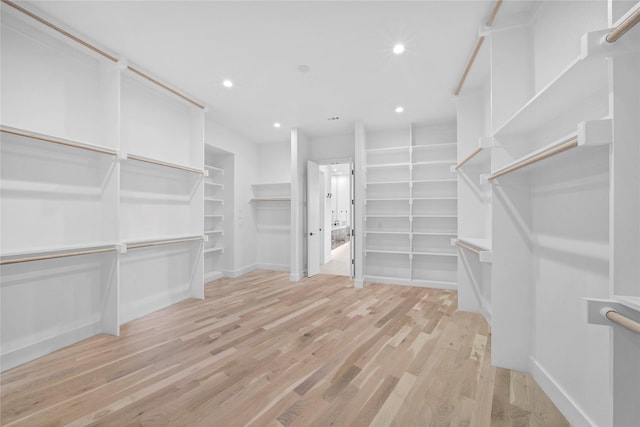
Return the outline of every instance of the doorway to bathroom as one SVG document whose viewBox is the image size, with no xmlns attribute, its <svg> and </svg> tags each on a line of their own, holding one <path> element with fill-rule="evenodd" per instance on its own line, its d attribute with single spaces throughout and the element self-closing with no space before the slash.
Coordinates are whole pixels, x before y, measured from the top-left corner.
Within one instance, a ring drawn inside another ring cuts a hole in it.
<svg viewBox="0 0 640 427">
<path fill-rule="evenodd" d="M 352 224 L 352 205 L 353 183 L 352 166 L 350 161 L 334 162 L 320 166 L 320 185 L 323 196 L 320 205 L 320 221 L 323 226 L 322 238 L 323 246 L 321 253 L 320 273 L 350 276 L 352 275 L 352 240 L 351 236 Z"/>
</svg>

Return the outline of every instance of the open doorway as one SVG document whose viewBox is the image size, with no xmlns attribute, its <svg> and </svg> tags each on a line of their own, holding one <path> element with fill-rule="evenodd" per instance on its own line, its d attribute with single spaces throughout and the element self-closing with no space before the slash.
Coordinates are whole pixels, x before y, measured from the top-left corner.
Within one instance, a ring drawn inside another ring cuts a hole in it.
<svg viewBox="0 0 640 427">
<path fill-rule="evenodd" d="M 352 249 L 351 244 L 352 215 L 351 162 L 333 162 L 320 166 L 320 184 L 322 197 L 320 203 L 320 221 L 322 225 L 322 233 L 321 240 L 322 244 L 320 273 L 350 276 L 351 272 Z"/>
</svg>

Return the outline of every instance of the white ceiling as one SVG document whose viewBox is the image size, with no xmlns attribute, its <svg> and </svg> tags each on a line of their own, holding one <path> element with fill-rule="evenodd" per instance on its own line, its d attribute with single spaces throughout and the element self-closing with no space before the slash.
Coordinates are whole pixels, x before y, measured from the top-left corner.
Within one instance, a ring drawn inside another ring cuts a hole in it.
<svg viewBox="0 0 640 427">
<path fill-rule="evenodd" d="M 288 129 L 295 126 L 311 137 L 351 131 L 355 120 L 362 119 L 368 129 L 397 127 L 411 123 L 453 122 L 455 118 L 455 99 L 452 94 L 476 41 L 479 26 L 489 14 L 495 1 L 450 1 L 100 1 L 32 1 L 33 10 L 39 10 L 96 42 L 207 104 L 214 119 L 258 142 L 285 141 L 289 136 Z M 394 55 L 390 49 L 399 41 L 407 46 L 404 55 Z M 223 88 L 221 81 L 228 78 L 234 81 L 233 89 Z M 398 104 L 404 106 L 405 112 L 399 115 L 393 111 Z M 298 72 L 298 65 L 310 66 L 309 73 Z M 275 121 L 282 123 L 280 130 L 273 127 Z M 327 121 L 332 116 L 339 116 L 341 120 Z"/>
</svg>

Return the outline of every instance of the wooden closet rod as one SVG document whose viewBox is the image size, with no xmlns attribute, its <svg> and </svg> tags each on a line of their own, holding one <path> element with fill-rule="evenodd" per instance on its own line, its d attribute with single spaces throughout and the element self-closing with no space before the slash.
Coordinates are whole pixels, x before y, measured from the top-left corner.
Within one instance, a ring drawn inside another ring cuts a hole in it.
<svg viewBox="0 0 640 427">
<path fill-rule="evenodd" d="M 473 64 L 476 58 L 485 39 L 485 36 L 480 36 L 464 71 L 456 88 L 454 92 L 455 95 L 458 96 L 470 71 Z M 487 27 L 491 27 L 501 5 L 503 0 L 497 0 L 488 19 L 487 18 L 486 25 Z"/>
<path fill-rule="evenodd" d="M 161 161 L 152 159 L 136 155 L 130 154 L 126 156 L 128 159 L 148 163 L 168 167 L 172 168 L 186 171 L 200 174 L 204 174 L 204 171 L 199 169 L 193 168 L 188 167 Z"/>
<path fill-rule="evenodd" d="M 11 1 L 7 0 L 2 0 L 2 2 L 13 8 L 37 21 L 63 35 L 88 48 L 98 54 L 114 62 L 118 62 L 117 58 L 98 48 L 72 34 L 50 22 L 33 13 Z"/>
<path fill-rule="evenodd" d="M 618 324 L 629 330 L 634 332 L 640 334 L 640 323 L 619 313 L 612 308 L 608 308 L 603 309 L 604 315 L 605 317 L 613 322 Z"/>
<path fill-rule="evenodd" d="M 97 147 L 93 147 L 57 138 L 15 129 L 7 128 L 3 126 L 0 126 L 0 132 L 11 134 L 52 143 L 76 148 L 98 153 L 116 156 L 117 152 L 114 150 L 110 150 Z"/>
<path fill-rule="evenodd" d="M 49 255 L 44 255 L 11 259 L 5 260 L 0 261 L 0 265 L 14 264 L 19 263 L 60 258 L 83 255 L 102 253 L 116 251 L 115 247 L 110 247 L 112 248 L 94 249 L 62 253 Z"/>
<path fill-rule="evenodd" d="M 606 41 L 610 43 L 614 43 L 615 42 L 633 27 L 640 22 L 640 5 L 632 14 L 606 36 Z"/>
<path fill-rule="evenodd" d="M 573 148 L 577 147 L 578 143 L 577 137 L 575 137 L 558 145 L 512 165 L 493 173 L 488 176 L 488 180 L 492 180 L 500 176 L 504 175 L 540 161 L 552 156 Z"/>
<path fill-rule="evenodd" d="M 2 2 L 46 26 L 63 35 L 84 46 L 98 54 L 113 62 L 118 62 L 118 58 L 108 53 L 85 41 L 63 29 L 26 9 L 9 0 L 1 0 Z M 136 74 L 162 88 L 170 92 L 184 100 L 201 109 L 205 109 L 205 106 L 195 101 L 173 89 L 146 74 L 131 66 L 127 66 L 127 69 Z"/>
<path fill-rule="evenodd" d="M 459 240 L 455 240 L 455 245 L 474 253 L 478 255 L 479 255 L 481 251 Z"/>
<path fill-rule="evenodd" d="M 149 242 L 134 244 L 128 244 L 126 249 L 135 249 L 149 247 L 165 245 L 193 241 L 200 240 L 204 239 L 200 236 L 196 237 L 178 239 L 159 241 Z"/>
<path fill-rule="evenodd" d="M 135 68 L 131 66 L 127 66 L 128 70 L 151 82 L 164 89 L 170 92 L 184 100 L 201 109 L 205 109 L 205 106 L 193 100 L 173 89 L 146 74 Z"/>
<path fill-rule="evenodd" d="M 463 166 L 463 165 L 480 152 L 482 151 L 482 147 L 478 147 L 464 159 L 459 163 L 455 166 L 455 168 L 456 170 Z"/>
</svg>

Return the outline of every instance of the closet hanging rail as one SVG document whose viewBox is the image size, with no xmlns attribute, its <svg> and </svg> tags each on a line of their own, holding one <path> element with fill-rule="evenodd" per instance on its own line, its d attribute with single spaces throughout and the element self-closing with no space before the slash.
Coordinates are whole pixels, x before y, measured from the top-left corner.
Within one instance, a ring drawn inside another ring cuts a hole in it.
<svg viewBox="0 0 640 427">
<path fill-rule="evenodd" d="M 0 265 L 14 264 L 19 263 L 52 259 L 76 256 L 93 254 L 109 252 L 116 251 L 116 247 L 109 247 L 111 248 L 96 249 L 92 249 L 81 251 L 66 252 L 62 253 L 47 255 L 42 255 L 19 258 L 4 260 L 0 260 Z"/>
<path fill-rule="evenodd" d="M 39 140 L 52 143 L 71 147 L 108 155 L 114 156 L 118 155 L 116 151 L 97 147 L 94 147 L 78 143 L 49 136 L 42 135 L 30 132 L 0 126 L 0 132 Z"/>
<path fill-rule="evenodd" d="M 633 27 L 640 22 L 640 6 L 638 6 L 635 11 L 626 19 L 606 36 L 606 41 L 610 43 L 614 43 L 615 42 Z"/>
<path fill-rule="evenodd" d="M 201 240 L 203 240 L 202 235 L 197 237 L 183 238 L 178 239 L 166 240 L 161 240 L 149 242 L 130 244 L 127 245 L 127 249 L 136 249 L 141 248 L 159 246 L 187 242 Z"/>
<path fill-rule="evenodd" d="M 482 147 L 478 147 L 464 159 L 459 163 L 455 166 L 455 168 L 456 170 L 460 168 L 466 163 L 479 153 L 482 151 Z"/>
<path fill-rule="evenodd" d="M 640 334 L 640 323 L 635 321 L 634 320 L 623 315 L 613 309 L 609 307 L 605 307 L 602 311 L 603 316 L 609 320 L 622 326 L 627 329 L 636 333 Z"/>
<path fill-rule="evenodd" d="M 556 146 L 530 157 L 516 163 L 491 174 L 488 176 L 488 180 L 492 180 L 498 177 L 512 172 L 560 153 L 578 146 L 578 141 L 577 136 Z"/>
<path fill-rule="evenodd" d="M 193 168 L 188 167 L 170 163 L 152 159 L 136 155 L 130 154 L 126 156 L 128 159 L 148 163 L 168 167 L 172 168 L 186 171 L 200 174 L 204 174 L 204 171 L 199 169 Z"/>
<path fill-rule="evenodd" d="M 1 0 L 2 2 L 48 27 L 80 44 L 100 55 L 113 62 L 118 62 L 118 58 L 81 39 L 65 30 L 24 8 L 9 0 Z M 201 109 L 205 109 L 205 106 L 193 100 L 153 78 L 132 66 L 127 66 L 128 70 L 136 74 L 158 86 L 170 92 L 193 105 Z"/>
<path fill-rule="evenodd" d="M 37 21 L 63 35 L 88 48 L 98 54 L 114 62 L 118 62 L 117 58 L 98 48 L 72 34 L 35 14 L 25 9 L 13 2 L 8 0 L 2 0 L 2 2 L 13 8 Z"/>
<path fill-rule="evenodd" d="M 458 96 L 461 90 L 475 60 L 485 39 L 485 36 L 480 36 L 464 71 L 456 88 L 454 92 L 455 95 Z M 491 27 L 501 5 L 503 0 L 497 0 L 488 19 L 487 18 L 486 25 L 487 27 Z"/>
<path fill-rule="evenodd" d="M 456 240 L 455 243 L 455 245 L 474 253 L 478 255 L 480 255 L 481 251 L 469 245 L 468 245 L 460 240 Z"/>
<path fill-rule="evenodd" d="M 151 82 L 168 91 L 197 107 L 201 109 L 205 109 L 205 106 L 193 100 L 173 89 L 146 74 L 135 68 L 131 66 L 127 66 L 128 70 Z"/>
</svg>

